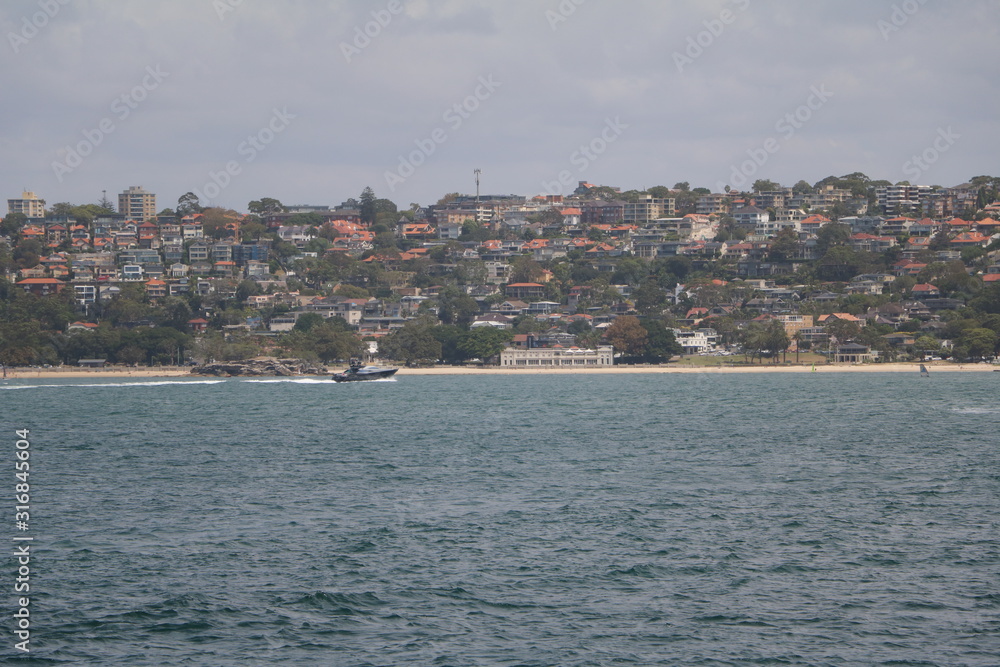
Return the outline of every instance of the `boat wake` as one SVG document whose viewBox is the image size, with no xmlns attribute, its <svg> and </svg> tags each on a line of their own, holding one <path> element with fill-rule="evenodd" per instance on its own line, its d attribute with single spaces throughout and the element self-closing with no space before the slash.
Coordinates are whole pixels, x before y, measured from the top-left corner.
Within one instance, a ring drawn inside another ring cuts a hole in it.
<svg viewBox="0 0 1000 667">
<path fill-rule="evenodd" d="M 3 390 L 14 390 L 48 388 L 105 388 L 136 387 L 152 387 L 176 385 L 212 385 L 227 382 L 221 378 L 212 380 L 173 380 L 151 381 L 119 382 L 101 382 L 79 383 L 52 384 L 9 385 L 0 387 Z"/>
<path fill-rule="evenodd" d="M 328 385 L 333 383 L 329 379 L 315 378 L 305 378 L 283 377 L 281 378 L 264 378 L 242 379 L 238 380 L 241 382 L 257 384 L 271 384 L 280 383 L 303 384 L 317 384 Z"/>
<path fill-rule="evenodd" d="M 952 408 L 951 411 L 960 414 L 978 415 L 983 414 L 1000 414 L 1000 408 L 992 407 L 964 407 L 962 408 Z"/>
</svg>

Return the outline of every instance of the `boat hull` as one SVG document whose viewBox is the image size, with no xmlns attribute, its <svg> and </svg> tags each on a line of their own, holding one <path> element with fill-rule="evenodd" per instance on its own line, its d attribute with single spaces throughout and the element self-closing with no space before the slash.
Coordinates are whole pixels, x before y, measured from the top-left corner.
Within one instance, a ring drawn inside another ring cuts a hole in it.
<svg viewBox="0 0 1000 667">
<path fill-rule="evenodd" d="M 332 379 L 336 382 L 349 382 L 368 381 L 388 378 L 394 375 L 398 371 L 397 367 L 396 368 L 384 369 L 370 370 L 360 369 L 356 371 L 349 371 L 333 374 Z"/>
</svg>

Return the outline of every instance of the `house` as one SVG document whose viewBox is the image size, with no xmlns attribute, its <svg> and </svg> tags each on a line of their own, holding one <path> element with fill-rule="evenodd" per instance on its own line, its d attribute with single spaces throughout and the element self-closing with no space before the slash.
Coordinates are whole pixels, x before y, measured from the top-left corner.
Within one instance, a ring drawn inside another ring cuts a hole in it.
<svg viewBox="0 0 1000 667">
<path fill-rule="evenodd" d="M 717 334 L 714 329 L 704 328 L 694 330 L 672 329 L 676 340 L 684 349 L 684 354 L 697 354 L 710 352 L 717 344 Z"/>
<path fill-rule="evenodd" d="M 835 321 L 847 321 L 862 324 L 861 319 L 848 313 L 830 313 L 832 314 L 820 315 L 816 320 L 817 324 L 824 325 L 824 326 L 830 324 Z"/>
<path fill-rule="evenodd" d="M 122 280 L 129 281 L 139 281 L 143 280 L 143 267 L 137 264 L 126 264 L 122 267 L 121 272 Z"/>
<path fill-rule="evenodd" d="M 950 243 L 954 247 L 984 247 L 990 243 L 990 237 L 977 232 L 966 232 L 958 234 Z"/>
<path fill-rule="evenodd" d="M 442 240 L 457 240 L 462 232 L 463 225 L 459 222 L 442 222 L 438 224 L 437 229 L 438 238 Z"/>
<path fill-rule="evenodd" d="M 16 283 L 16 285 L 21 287 L 26 291 L 39 296 L 46 296 L 52 294 L 57 294 L 63 290 L 65 286 L 65 282 L 54 278 L 27 278 Z"/>
<path fill-rule="evenodd" d="M 940 290 L 935 286 L 931 284 L 917 284 L 912 288 L 911 293 L 913 297 L 918 299 L 931 298 L 940 296 Z"/>
<path fill-rule="evenodd" d="M 505 286 L 505 296 L 511 299 L 521 300 L 534 299 L 542 299 L 545 294 L 545 286 L 537 283 L 512 283 Z"/>
<path fill-rule="evenodd" d="M 145 283 L 146 292 L 149 298 L 154 299 L 165 297 L 167 294 L 167 287 L 164 281 L 157 279 L 151 279 Z"/>
<path fill-rule="evenodd" d="M 199 333 L 203 332 L 208 328 L 209 322 L 202 318 L 195 318 L 188 321 L 187 323 L 191 328 L 194 333 Z"/>
<path fill-rule="evenodd" d="M 516 317 L 528 311 L 528 304 L 522 301 L 512 299 L 503 302 L 495 308 L 495 312 L 505 315 Z"/>
<path fill-rule="evenodd" d="M 838 346 L 835 356 L 835 363 L 866 363 L 874 360 L 874 356 L 869 347 L 859 344 L 851 342 Z"/>
<path fill-rule="evenodd" d="M 753 206 L 745 206 L 733 211 L 732 216 L 740 226 L 755 228 L 755 233 L 763 235 L 776 233 L 777 228 L 771 226 L 771 216 L 769 212 Z"/>
</svg>

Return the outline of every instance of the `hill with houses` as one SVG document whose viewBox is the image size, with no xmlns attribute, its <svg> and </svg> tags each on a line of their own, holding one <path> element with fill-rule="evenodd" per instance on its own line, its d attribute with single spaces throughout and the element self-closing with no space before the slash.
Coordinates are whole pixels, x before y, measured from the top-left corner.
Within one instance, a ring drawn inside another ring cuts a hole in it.
<svg viewBox="0 0 1000 667">
<path fill-rule="evenodd" d="M 237 360 L 267 354 L 330 362 L 368 354 L 414 363 L 486 362 L 517 366 L 663 362 L 677 355 L 741 355 L 749 362 L 820 352 L 830 361 L 859 362 L 935 357 L 975 360 L 994 358 L 1000 350 L 1000 178 L 981 176 L 955 188 L 888 183 L 855 174 L 787 187 L 759 180 L 750 191 L 715 193 L 686 184 L 628 191 L 581 182 L 574 195 L 444 195 L 436 204 L 403 210 L 369 190 L 336 206 L 287 206 L 269 197 L 249 203 L 247 213 L 201 206 L 192 192 L 180 197 L 176 208 L 155 212 L 155 196 L 135 186 L 121 196 L 122 206 L 57 204 L 49 207 L 31 191 L 11 200 L 0 230 L 0 362 L 6 365 L 73 364 L 96 359 L 122 364 L 167 364 L 201 360 Z M 125 208 L 140 197 L 142 207 Z"/>
</svg>

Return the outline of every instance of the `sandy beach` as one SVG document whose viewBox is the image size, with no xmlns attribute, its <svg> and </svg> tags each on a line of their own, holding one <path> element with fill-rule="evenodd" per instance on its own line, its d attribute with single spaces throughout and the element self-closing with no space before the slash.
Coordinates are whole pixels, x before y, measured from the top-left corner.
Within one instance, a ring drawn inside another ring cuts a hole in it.
<svg viewBox="0 0 1000 667">
<path fill-rule="evenodd" d="M 920 363 L 856 364 L 797 365 L 789 364 L 699 366 L 680 363 L 656 366 L 615 366 L 611 368 L 513 368 L 465 366 L 401 367 L 397 375 L 477 375 L 596 374 L 703 373 L 709 374 L 754 373 L 918 373 Z M 7 369 L 7 379 L 81 378 L 106 379 L 184 377 L 207 377 L 191 374 L 191 367 L 111 367 L 99 369 L 64 367 L 46 368 L 23 368 Z M 925 364 L 930 373 L 945 372 L 989 372 L 1000 369 L 1000 365 L 986 364 L 959 364 L 941 362 Z M 332 373 L 339 367 L 330 367 Z"/>
</svg>

